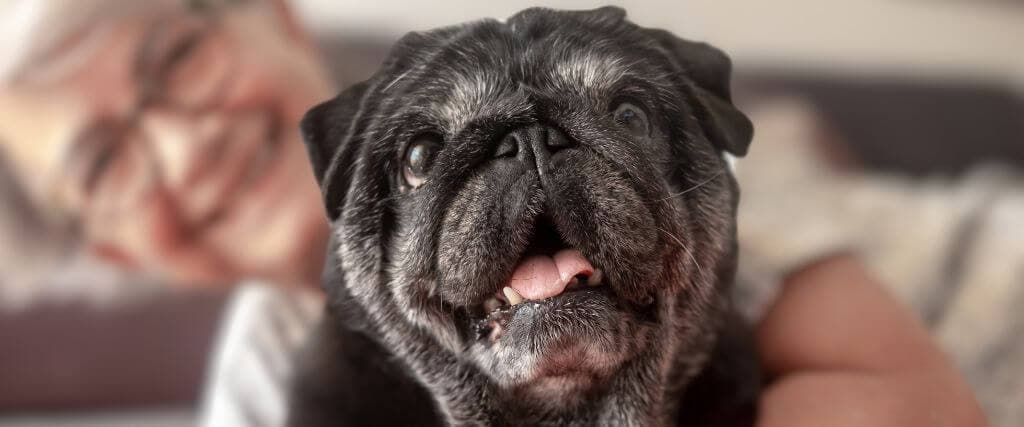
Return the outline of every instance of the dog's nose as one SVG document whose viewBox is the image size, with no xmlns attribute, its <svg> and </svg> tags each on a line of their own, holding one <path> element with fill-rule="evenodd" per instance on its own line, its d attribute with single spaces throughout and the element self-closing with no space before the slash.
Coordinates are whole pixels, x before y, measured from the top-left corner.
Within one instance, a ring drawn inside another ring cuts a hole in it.
<svg viewBox="0 0 1024 427">
<path fill-rule="evenodd" d="M 553 126 L 542 124 L 535 124 L 513 130 L 504 136 L 495 153 L 495 157 L 515 157 L 520 160 L 526 162 L 533 160 L 536 164 L 540 173 L 544 175 L 549 165 L 550 157 L 558 151 L 575 146 L 575 142 L 561 130 Z"/>
</svg>

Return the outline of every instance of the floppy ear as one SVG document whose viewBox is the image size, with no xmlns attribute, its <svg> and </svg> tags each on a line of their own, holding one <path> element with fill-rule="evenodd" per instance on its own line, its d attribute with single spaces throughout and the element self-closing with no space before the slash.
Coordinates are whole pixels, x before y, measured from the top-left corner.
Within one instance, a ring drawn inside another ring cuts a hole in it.
<svg viewBox="0 0 1024 427">
<path fill-rule="evenodd" d="M 590 10 L 572 11 L 568 12 L 568 13 L 588 22 L 599 24 L 616 24 L 624 20 L 626 16 L 626 11 L 620 7 L 614 6 L 606 6 Z"/>
<path fill-rule="evenodd" d="M 648 30 L 670 57 L 679 71 L 685 74 L 694 84 L 691 95 L 694 99 L 697 117 L 706 136 L 718 148 L 737 156 L 745 155 L 753 135 L 753 126 L 749 119 L 732 104 L 730 88 L 731 62 L 727 55 L 720 50 L 706 43 L 684 40 L 664 30 Z"/>
<path fill-rule="evenodd" d="M 367 81 L 350 87 L 332 99 L 316 106 L 306 113 L 300 123 L 300 127 L 315 177 L 320 187 L 329 220 L 334 222 L 340 215 L 351 174 L 350 167 L 352 163 L 351 159 L 354 154 L 356 136 L 352 134 L 351 129 L 359 113 L 362 100 L 368 86 Z"/>
</svg>

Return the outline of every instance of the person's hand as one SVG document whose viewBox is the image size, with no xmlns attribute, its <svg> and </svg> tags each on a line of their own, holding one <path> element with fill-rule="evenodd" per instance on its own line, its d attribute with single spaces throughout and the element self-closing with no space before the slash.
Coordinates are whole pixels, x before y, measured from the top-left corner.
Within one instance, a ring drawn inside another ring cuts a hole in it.
<svg viewBox="0 0 1024 427">
<path fill-rule="evenodd" d="M 761 397 L 758 427 L 845 426 L 857 427 L 914 426 L 987 426 L 985 417 L 967 385 L 915 317 L 868 276 L 860 264 L 848 257 L 837 257 L 820 262 L 793 275 L 788 279 L 778 299 L 766 314 L 757 331 L 758 346 L 764 368 L 770 380 Z"/>
</svg>

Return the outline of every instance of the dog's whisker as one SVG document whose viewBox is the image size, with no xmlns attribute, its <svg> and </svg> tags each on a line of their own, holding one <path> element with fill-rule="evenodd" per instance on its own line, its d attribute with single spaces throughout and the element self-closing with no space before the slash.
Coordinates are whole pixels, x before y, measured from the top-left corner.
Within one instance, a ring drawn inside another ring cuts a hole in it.
<svg viewBox="0 0 1024 427">
<path fill-rule="evenodd" d="M 703 276 L 703 271 L 699 263 L 695 257 L 689 245 L 685 245 L 679 238 L 672 233 L 660 227 L 656 227 L 661 231 L 665 233 L 670 238 L 675 241 L 691 260 L 694 264 L 697 269 L 699 274 Z"/>
<path fill-rule="evenodd" d="M 713 181 L 723 174 L 725 171 L 719 171 L 710 177 L 680 192 L 671 194 L 657 201 L 664 201 L 687 194 L 688 193 L 696 190 Z"/>
<path fill-rule="evenodd" d="M 401 80 L 405 78 L 408 74 L 412 72 L 413 70 L 411 67 L 410 69 L 406 71 L 401 74 L 382 89 L 382 92 L 387 92 L 390 88 L 396 84 Z"/>
<path fill-rule="evenodd" d="M 683 247 L 684 251 L 694 264 L 697 270 L 701 277 L 703 277 L 704 273 L 702 268 L 700 264 L 695 257 L 692 251 L 689 247 Z"/>
</svg>

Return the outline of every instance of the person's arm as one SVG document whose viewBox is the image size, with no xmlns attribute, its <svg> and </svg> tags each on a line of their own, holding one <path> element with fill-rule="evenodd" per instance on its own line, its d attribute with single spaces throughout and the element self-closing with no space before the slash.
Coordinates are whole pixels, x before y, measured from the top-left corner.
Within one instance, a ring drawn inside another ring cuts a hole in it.
<svg viewBox="0 0 1024 427">
<path fill-rule="evenodd" d="M 971 391 L 913 314 L 882 289 L 855 260 L 849 257 L 837 257 L 820 262 L 789 277 L 781 293 L 758 327 L 757 340 L 764 367 L 772 380 L 762 394 L 759 427 L 964 426 L 986 426 L 987 422 Z"/>
</svg>

